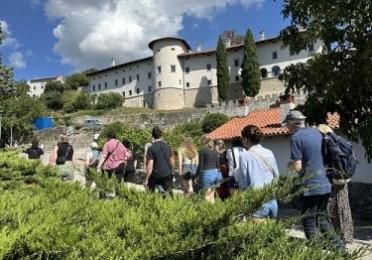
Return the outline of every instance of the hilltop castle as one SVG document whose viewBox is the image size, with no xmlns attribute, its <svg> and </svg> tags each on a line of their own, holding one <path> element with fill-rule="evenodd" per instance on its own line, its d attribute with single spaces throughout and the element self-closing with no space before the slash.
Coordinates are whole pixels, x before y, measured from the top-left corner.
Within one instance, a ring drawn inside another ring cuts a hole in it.
<svg viewBox="0 0 372 260">
<path fill-rule="evenodd" d="M 113 66 L 88 74 L 90 81 L 88 91 L 91 95 L 110 92 L 118 92 L 125 97 L 125 107 L 150 107 L 163 110 L 182 109 L 182 108 L 204 106 L 218 102 L 216 70 L 216 50 L 202 50 L 192 51 L 188 43 L 183 38 L 167 37 L 153 40 L 149 43 L 149 47 L 153 52 L 152 56 Z M 286 66 L 294 63 L 305 62 L 314 54 L 320 52 L 322 48 L 322 43 L 318 41 L 299 53 L 291 52 L 288 47 L 284 47 L 282 42 L 278 37 L 266 39 L 260 34 L 260 39 L 256 41 L 258 61 L 261 69 L 261 90 L 258 96 L 280 93 L 284 91 L 283 83 L 279 81 L 278 77 Z M 229 100 L 241 99 L 244 95 L 241 86 L 241 65 L 243 58 L 243 44 L 232 46 L 227 43 L 227 48 L 230 79 Z"/>
</svg>

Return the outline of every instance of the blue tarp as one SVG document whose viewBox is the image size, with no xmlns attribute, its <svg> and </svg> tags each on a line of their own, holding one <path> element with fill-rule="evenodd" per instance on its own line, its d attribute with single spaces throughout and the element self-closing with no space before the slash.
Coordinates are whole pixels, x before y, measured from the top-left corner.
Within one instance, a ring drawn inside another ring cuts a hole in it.
<svg viewBox="0 0 372 260">
<path fill-rule="evenodd" d="M 34 120 L 34 124 L 37 130 L 39 130 L 51 128 L 53 127 L 53 119 L 50 117 L 39 117 Z"/>
</svg>

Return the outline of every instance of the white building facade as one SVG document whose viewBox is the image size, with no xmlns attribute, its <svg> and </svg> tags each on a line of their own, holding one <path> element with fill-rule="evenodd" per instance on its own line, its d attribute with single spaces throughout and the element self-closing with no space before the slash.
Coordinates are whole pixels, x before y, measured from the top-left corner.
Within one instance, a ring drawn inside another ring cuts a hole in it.
<svg viewBox="0 0 372 260">
<path fill-rule="evenodd" d="M 180 38 L 168 37 L 150 41 L 149 46 L 153 51 L 153 56 L 110 67 L 88 74 L 89 80 L 89 93 L 96 94 L 116 92 L 126 97 L 124 106 L 131 107 L 151 107 L 156 109 L 167 110 L 204 106 L 209 104 L 218 103 L 216 67 L 216 50 L 210 50 L 193 52 L 186 41 Z M 284 92 L 284 85 L 277 78 L 288 65 L 306 61 L 313 55 L 322 51 L 322 42 L 318 41 L 299 53 L 292 53 L 288 47 L 284 47 L 282 41 L 278 38 L 262 39 L 256 42 L 258 59 L 261 70 L 261 89 L 258 97 L 270 94 L 278 94 Z M 241 85 L 241 64 L 243 60 L 243 44 L 234 46 L 227 46 L 228 60 L 230 75 L 229 99 L 233 100 L 245 98 Z"/>
<path fill-rule="evenodd" d="M 49 82 L 54 81 L 59 81 L 63 83 L 64 82 L 64 78 L 61 76 L 55 76 L 57 77 L 52 77 L 36 79 L 31 80 L 27 81 L 29 88 L 28 94 L 32 97 L 39 97 L 44 93 L 46 84 Z"/>
</svg>

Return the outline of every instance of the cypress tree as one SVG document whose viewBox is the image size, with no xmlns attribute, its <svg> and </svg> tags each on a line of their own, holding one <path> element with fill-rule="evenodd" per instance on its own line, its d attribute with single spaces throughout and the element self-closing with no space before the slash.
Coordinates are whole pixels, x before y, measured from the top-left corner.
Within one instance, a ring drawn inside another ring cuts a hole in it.
<svg viewBox="0 0 372 260">
<path fill-rule="evenodd" d="M 242 70 L 242 87 L 246 95 L 250 97 L 254 97 L 259 93 L 261 81 L 260 80 L 260 70 L 259 65 L 257 59 L 257 55 L 255 41 L 250 29 L 248 29 L 246 35 L 244 49 L 244 56 L 243 61 L 241 66 Z"/>
<path fill-rule="evenodd" d="M 217 82 L 218 96 L 220 100 L 225 101 L 227 100 L 229 83 L 229 72 L 227 60 L 227 54 L 224 42 L 221 36 L 219 39 L 216 52 L 217 66 Z"/>
</svg>

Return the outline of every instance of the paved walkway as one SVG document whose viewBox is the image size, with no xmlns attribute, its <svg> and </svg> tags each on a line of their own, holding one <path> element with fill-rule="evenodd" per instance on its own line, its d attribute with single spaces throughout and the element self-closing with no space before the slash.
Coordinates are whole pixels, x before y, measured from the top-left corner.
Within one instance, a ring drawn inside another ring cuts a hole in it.
<svg viewBox="0 0 372 260">
<path fill-rule="evenodd" d="M 347 249 L 351 251 L 357 249 L 361 247 L 368 247 L 370 251 L 366 253 L 368 254 L 364 256 L 360 260 L 372 260 L 372 226 L 363 226 L 361 227 L 354 227 L 354 239 L 353 243 L 347 245 Z M 296 238 L 305 239 L 304 233 L 301 226 L 296 226 L 293 228 L 286 231 L 288 231 L 288 235 Z"/>
</svg>

